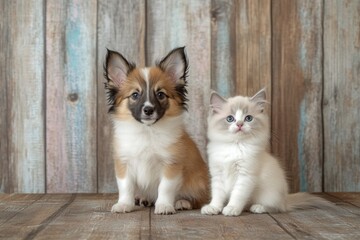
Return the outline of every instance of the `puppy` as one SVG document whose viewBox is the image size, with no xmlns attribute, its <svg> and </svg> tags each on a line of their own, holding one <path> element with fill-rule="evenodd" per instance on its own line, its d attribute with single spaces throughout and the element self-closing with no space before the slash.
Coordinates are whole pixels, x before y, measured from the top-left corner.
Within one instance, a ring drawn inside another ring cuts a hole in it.
<svg viewBox="0 0 360 240">
<path fill-rule="evenodd" d="M 147 68 L 137 68 L 135 64 L 129 61 L 118 52 L 108 50 L 104 67 L 105 73 L 107 94 L 109 106 L 109 111 L 113 124 L 113 146 L 116 177 L 119 193 L 119 200 L 112 208 L 112 212 L 124 213 L 133 211 L 135 206 L 135 196 L 150 202 L 155 202 L 155 214 L 173 214 L 177 210 L 199 208 L 208 201 L 208 169 L 195 144 L 184 129 L 183 115 L 187 107 L 186 87 L 187 83 L 188 61 L 184 47 L 173 50 L 153 67 Z"/>
</svg>

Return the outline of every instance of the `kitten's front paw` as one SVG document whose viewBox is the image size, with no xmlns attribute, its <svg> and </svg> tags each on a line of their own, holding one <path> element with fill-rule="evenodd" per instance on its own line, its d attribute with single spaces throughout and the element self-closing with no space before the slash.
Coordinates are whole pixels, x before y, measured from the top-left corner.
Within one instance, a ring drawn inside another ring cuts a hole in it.
<svg viewBox="0 0 360 240">
<path fill-rule="evenodd" d="M 167 215 L 170 214 L 175 214 L 176 212 L 174 206 L 173 206 L 170 204 L 155 204 L 155 209 L 154 213 L 157 214 Z"/>
<path fill-rule="evenodd" d="M 188 210 L 192 209 L 192 205 L 191 204 L 188 200 L 182 199 L 183 200 L 178 200 L 175 204 L 175 209 L 178 210 Z"/>
<path fill-rule="evenodd" d="M 113 205 L 111 211 L 113 213 L 124 213 L 131 212 L 134 208 L 134 206 L 130 204 L 117 203 Z"/>
<path fill-rule="evenodd" d="M 216 215 L 220 213 L 221 212 L 221 208 L 208 204 L 208 205 L 203 206 L 201 209 L 201 214 L 212 215 Z"/>
<path fill-rule="evenodd" d="M 267 212 L 264 206 L 259 204 L 255 204 L 250 207 L 250 211 L 253 213 L 263 213 Z"/>
<path fill-rule="evenodd" d="M 242 210 L 242 209 L 237 208 L 233 206 L 227 206 L 223 209 L 222 213 L 223 215 L 228 216 L 239 216 L 241 214 Z"/>
</svg>

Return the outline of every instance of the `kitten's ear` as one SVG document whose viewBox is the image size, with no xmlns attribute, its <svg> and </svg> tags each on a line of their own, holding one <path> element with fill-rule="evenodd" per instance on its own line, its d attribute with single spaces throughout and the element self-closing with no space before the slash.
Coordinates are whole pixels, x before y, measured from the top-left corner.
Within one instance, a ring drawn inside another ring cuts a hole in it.
<svg viewBox="0 0 360 240">
<path fill-rule="evenodd" d="M 106 62 L 105 60 L 104 69 L 105 73 L 104 74 L 108 82 L 108 85 L 110 85 L 114 87 L 119 88 L 126 79 L 129 72 L 130 72 L 136 67 L 134 63 L 128 62 L 125 57 L 124 57 L 119 53 L 118 52 L 107 49 Z"/>
<path fill-rule="evenodd" d="M 223 105 L 227 103 L 227 100 L 220 96 L 217 92 L 213 91 L 212 92 L 210 98 L 210 106 L 214 113 L 215 112 L 219 112 L 223 107 Z"/>
<path fill-rule="evenodd" d="M 156 64 L 159 68 L 166 72 L 171 76 L 172 80 L 176 82 L 177 84 L 181 84 L 185 85 L 186 83 L 186 79 L 188 71 L 188 59 L 185 51 L 185 47 L 179 47 L 181 48 L 176 48 L 174 49 L 165 56 L 161 61 Z"/>
<path fill-rule="evenodd" d="M 266 102 L 267 104 L 266 97 L 266 93 L 265 88 L 263 88 L 252 97 L 251 96 L 250 101 L 254 102 L 259 106 L 261 107 L 261 110 L 263 110 L 265 106 Z"/>
</svg>

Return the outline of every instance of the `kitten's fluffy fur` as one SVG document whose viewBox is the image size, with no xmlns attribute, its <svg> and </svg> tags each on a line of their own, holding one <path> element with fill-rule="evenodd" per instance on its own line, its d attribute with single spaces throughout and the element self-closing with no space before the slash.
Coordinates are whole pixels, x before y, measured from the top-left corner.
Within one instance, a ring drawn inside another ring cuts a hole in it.
<svg viewBox="0 0 360 240">
<path fill-rule="evenodd" d="M 153 67 L 149 68 L 137 68 L 134 63 L 129 62 L 119 53 L 108 50 L 105 66 L 106 87 L 108 91 L 108 96 L 111 116 L 114 128 L 113 137 L 113 145 L 116 177 L 119 190 L 119 200 L 112 208 L 112 212 L 130 212 L 134 210 L 136 196 L 145 202 L 155 202 L 155 214 L 173 214 L 176 210 L 198 208 L 208 200 L 208 170 L 195 144 L 186 132 L 183 123 L 183 114 L 186 109 L 186 89 L 188 62 L 184 48 L 177 48 L 172 51 Z"/>
<path fill-rule="evenodd" d="M 215 92 L 211 94 L 211 108 L 208 120 L 208 149 L 209 165 L 211 176 L 211 187 L 212 201 L 201 209 L 201 213 L 211 215 L 222 213 L 227 216 L 239 216 L 246 207 L 250 206 L 250 211 L 254 213 L 273 212 L 284 212 L 299 208 L 304 208 L 313 206 L 330 205 L 326 200 L 304 193 L 289 194 L 285 174 L 278 162 L 266 149 L 269 141 L 269 122 L 268 117 L 264 111 L 266 100 L 265 90 L 261 90 L 251 98 L 240 96 L 224 99 Z"/>
</svg>

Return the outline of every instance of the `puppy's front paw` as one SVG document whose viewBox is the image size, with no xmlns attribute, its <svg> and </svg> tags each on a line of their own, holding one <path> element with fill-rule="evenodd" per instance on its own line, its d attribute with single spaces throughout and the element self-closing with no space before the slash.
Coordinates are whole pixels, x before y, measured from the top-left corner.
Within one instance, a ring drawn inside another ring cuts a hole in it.
<svg viewBox="0 0 360 240">
<path fill-rule="evenodd" d="M 227 206 L 223 209 L 222 213 L 223 215 L 228 216 L 239 216 L 241 214 L 242 210 L 242 209 L 232 206 Z"/>
<path fill-rule="evenodd" d="M 111 211 L 113 213 L 124 213 L 131 212 L 134 208 L 134 206 L 130 204 L 117 203 L 113 205 Z"/>
<path fill-rule="evenodd" d="M 175 204 L 175 209 L 178 210 L 188 210 L 192 209 L 192 205 L 191 204 L 188 200 L 182 199 L 180 200 L 178 200 Z"/>
<path fill-rule="evenodd" d="M 155 204 L 155 212 L 153 213 L 158 214 L 166 215 L 171 214 L 175 214 L 176 212 L 174 206 L 173 206 L 170 204 Z"/>
<path fill-rule="evenodd" d="M 221 212 L 221 208 L 217 207 L 213 205 L 208 204 L 208 205 L 203 206 L 201 209 L 201 214 L 212 215 L 216 215 L 220 213 Z"/>
</svg>

